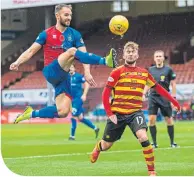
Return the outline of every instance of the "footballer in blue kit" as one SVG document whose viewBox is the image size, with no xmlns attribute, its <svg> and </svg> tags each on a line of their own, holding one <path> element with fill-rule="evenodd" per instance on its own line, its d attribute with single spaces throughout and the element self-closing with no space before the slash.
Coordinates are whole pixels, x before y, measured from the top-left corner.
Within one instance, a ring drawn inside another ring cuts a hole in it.
<svg viewBox="0 0 194 177">
<path fill-rule="evenodd" d="M 24 52 L 20 55 L 18 59 L 10 65 L 10 70 L 17 71 L 19 66 L 29 60 L 43 47 L 44 57 L 44 65 L 43 74 L 48 82 L 52 85 L 55 91 L 55 97 L 56 107 L 46 107 L 42 109 L 38 110 L 34 110 L 29 106 L 25 109 L 23 113 L 17 116 L 14 123 L 19 123 L 20 121 L 27 120 L 38 117 L 43 118 L 51 118 L 55 117 L 54 112 L 57 111 L 58 117 L 66 117 L 69 113 L 71 109 L 72 102 L 71 91 L 71 85 L 69 75 L 69 69 L 75 59 L 82 63 L 83 63 L 85 77 L 87 81 L 91 86 L 95 86 L 96 84 L 90 72 L 90 68 L 88 64 L 97 65 L 104 65 L 113 68 L 117 66 L 116 51 L 113 49 L 111 49 L 109 55 L 105 57 L 99 56 L 92 53 L 88 53 L 81 35 L 78 31 L 70 27 L 70 25 L 72 18 L 72 9 L 71 5 L 61 4 L 57 4 L 55 8 L 56 25 L 49 28 L 40 33 L 33 44 Z"/>
<path fill-rule="evenodd" d="M 89 85 L 86 81 L 83 75 L 75 71 L 75 67 L 73 64 L 70 68 L 71 83 L 72 95 L 72 113 L 71 124 L 72 122 L 71 130 L 69 140 L 75 140 L 75 132 L 77 127 L 77 123 L 76 119 L 78 120 L 89 127 L 94 130 L 95 134 L 96 139 L 97 138 L 99 133 L 99 128 L 92 123 L 89 119 L 84 118 L 84 114 L 83 103 L 86 99 L 88 91 L 89 91 Z M 84 85 L 84 90 L 82 89 L 82 85 Z"/>
</svg>

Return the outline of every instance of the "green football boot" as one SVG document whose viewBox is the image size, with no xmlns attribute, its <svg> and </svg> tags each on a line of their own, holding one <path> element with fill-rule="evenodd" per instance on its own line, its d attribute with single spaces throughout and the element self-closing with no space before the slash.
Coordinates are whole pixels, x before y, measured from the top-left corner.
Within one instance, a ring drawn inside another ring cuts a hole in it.
<svg viewBox="0 0 194 177">
<path fill-rule="evenodd" d="M 28 106 L 27 106 L 23 113 L 18 115 L 14 122 L 14 124 L 16 124 L 20 122 L 21 121 L 25 120 L 29 120 L 31 116 L 33 109 L 32 107 Z"/>
<path fill-rule="evenodd" d="M 118 66 L 116 58 L 117 57 L 117 53 L 115 49 L 112 48 L 110 51 L 109 55 L 105 57 L 106 62 L 106 66 L 113 68 L 116 68 Z"/>
</svg>

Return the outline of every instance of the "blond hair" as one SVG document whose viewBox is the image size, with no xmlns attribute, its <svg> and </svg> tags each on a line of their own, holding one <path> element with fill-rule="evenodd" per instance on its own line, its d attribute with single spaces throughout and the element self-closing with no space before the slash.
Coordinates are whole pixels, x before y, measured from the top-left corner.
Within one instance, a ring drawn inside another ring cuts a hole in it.
<svg viewBox="0 0 194 177">
<path fill-rule="evenodd" d="M 70 5 L 65 4 L 63 3 L 64 4 L 59 4 L 55 6 L 55 14 L 59 12 L 63 7 L 70 8 L 68 9 L 72 10 L 72 6 Z"/>
<path fill-rule="evenodd" d="M 136 43 L 132 41 L 127 42 L 124 46 L 124 50 L 126 50 L 126 48 L 130 47 L 136 50 L 140 49 L 139 48 L 139 45 Z"/>
</svg>

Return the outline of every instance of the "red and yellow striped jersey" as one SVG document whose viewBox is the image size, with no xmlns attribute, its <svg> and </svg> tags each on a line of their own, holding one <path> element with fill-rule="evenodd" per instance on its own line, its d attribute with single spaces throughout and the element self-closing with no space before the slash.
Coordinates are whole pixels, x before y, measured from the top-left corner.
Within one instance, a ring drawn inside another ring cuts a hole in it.
<svg viewBox="0 0 194 177">
<path fill-rule="evenodd" d="M 126 65 L 122 65 L 112 71 L 108 79 L 107 85 L 108 87 L 112 87 L 114 91 L 113 95 L 112 106 L 111 104 L 111 109 L 113 113 L 126 114 L 130 114 L 139 110 L 142 108 L 143 102 L 142 98 L 145 85 L 149 85 L 147 86 L 152 87 L 156 84 L 156 82 L 149 72 L 146 69 L 138 67 L 131 67 Z"/>
</svg>

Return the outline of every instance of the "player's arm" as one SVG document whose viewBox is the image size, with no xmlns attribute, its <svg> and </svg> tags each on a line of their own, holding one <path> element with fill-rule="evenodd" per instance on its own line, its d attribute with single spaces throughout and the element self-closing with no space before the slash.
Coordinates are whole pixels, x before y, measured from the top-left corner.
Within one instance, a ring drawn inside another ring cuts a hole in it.
<svg viewBox="0 0 194 177">
<path fill-rule="evenodd" d="M 145 85 L 143 93 L 143 101 L 147 100 L 146 99 L 146 97 L 150 89 L 150 86 L 148 82 L 147 81 L 147 85 Z M 149 70 L 148 68 L 148 72 L 149 74 Z"/>
<path fill-rule="evenodd" d="M 171 95 L 176 98 L 176 75 L 171 68 L 170 75 L 170 84 L 172 88 L 172 90 Z"/>
<path fill-rule="evenodd" d="M 152 77 L 150 73 L 148 73 L 148 77 L 147 82 L 148 87 L 152 88 L 151 87 L 155 89 L 157 93 L 158 93 L 165 98 L 171 102 L 177 109 L 179 112 L 181 109 L 181 108 L 177 100 L 170 95 L 160 84 L 156 83 L 156 82 L 153 77 Z"/>
<path fill-rule="evenodd" d="M 111 95 L 111 93 L 117 82 L 120 76 L 120 74 L 119 70 L 113 70 L 110 75 L 108 79 L 108 81 L 105 88 L 104 89 L 102 95 L 102 100 L 105 110 L 106 113 L 109 118 L 113 123 L 117 124 L 117 120 L 116 115 L 115 116 L 111 110 L 111 105 L 109 99 Z"/>
<path fill-rule="evenodd" d="M 86 99 L 89 89 L 90 86 L 89 85 L 86 81 L 83 85 L 84 85 L 84 89 L 81 99 L 84 101 L 86 101 Z"/>
<path fill-rule="evenodd" d="M 150 89 L 150 87 L 146 85 L 145 86 L 143 93 L 143 101 L 147 100 L 146 99 L 146 95 L 147 97 L 148 92 Z"/>
<path fill-rule="evenodd" d="M 172 88 L 172 96 L 175 97 L 176 97 L 176 80 L 172 80 L 170 83 L 170 84 Z"/>
<path fill-rule="evenodd" d="M 84 75 L 86 79 L 86 80 L 90 85 L 91 86 L 96 86 L 96 84 L 93 78 L 93 77 L 90 72 L 90 65 L 88 64 L 83 64 L 84 70 Z M 76 39 L 75 43 L 75 47 L 79 49 L 78 50 L 82 51 L 83 52 L 87 52 L 84 42 L 80 33 L 78 31 L 76 32 L 76 36 L 75 40 Z"/>
<path fill-rule="evenodd" d="M 23 52 L 15 62 L 10 65 L 10 70 L 14 70 L 17 71 L 19 66 L 23 63 L 24 63 L 31 59 L 33 55 L 34 55 L 40 50 L 42 46 L 45 42 L 46 38 L 46 32 L 42 31 L 44 32 L 40 33 L 36 40 L 27 50 Z"/>
<path fill-rule="evenodd" d="M 38 52 L 36 51 L 39 51 L 41 47 L 41 45 L 37 43 L 33 43 L 30 48 L 29 48 L 24 52 L 20 55 L 20 56 L 15 62 L 10 65 L 10 70 L 14 70 L 17 71 L 19 66 L 23 63 L 27 62 L 30 58 L 31 59 L 34 54 Z"/>
<path fill-rule="evenodd" d="M 93 77 L 90 72 L 90 65 L 88 64 L 83 64 L 84 70 L 84 75 L 86 79 L 86 80 L 90 85 L 91 86 L 96 86 L 97 85 L 93 78 Z M 86 52 L 87 51 L 85 46 L 81 46 L 83 47 L 80 47 L 77 49 L 83 52 Z"/>
<path fill-rule="evenodd" d="M 86 75 L 89 73 L 90 75 L 90 65 L 88 64 L 83 64 L 85 76 Z M 86 47 L 84 46 L 82 46 L 77 49 L 83 52 L 87 52 Z"/>
</svg>

